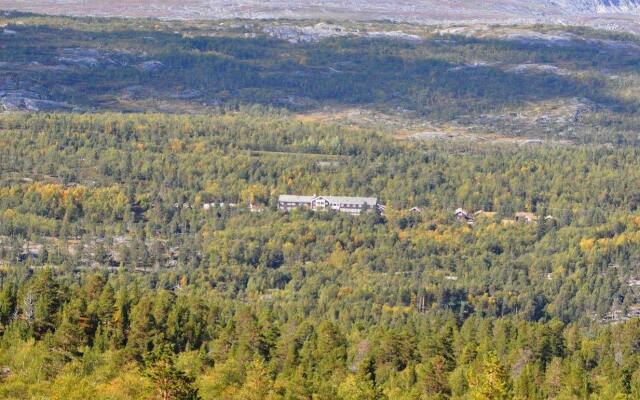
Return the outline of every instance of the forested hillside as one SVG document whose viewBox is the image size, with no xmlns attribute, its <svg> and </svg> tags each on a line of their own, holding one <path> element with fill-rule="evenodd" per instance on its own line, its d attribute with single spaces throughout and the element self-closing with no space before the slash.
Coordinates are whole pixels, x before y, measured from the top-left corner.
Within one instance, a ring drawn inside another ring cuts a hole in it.
<svg viewBox="0 0 640 400">
<path fill-rule="evenodd" d="M 360 23 L 280 20 L 180 21 L 48 17 L 0 12 L 0 399 L 223 399 L 227 400 L 508 399 L 640 399 L 640 104 L 640 43 L 635 36 L 563 26 L 427 26 L 386 22 Z M 375 197 L 383 206 L 358 215 L 301 208 L 284 213 L 277 205 L 279 194 Z"/>
<path fill-rule="evenodd" d="M 10 114 L 0 117 L 0 251 L 3 266 L 0 275 L 0 361 L 2 398 L 164 398 L 250 399 L 583 398 L 636 398 L 640 392 L 637 346 L 640 331 L 634 316 L 640 300 L 637 290 L 640 235 L 639 151 L 634 147 L 560 146 L 398 141 L 374 130 L 300 121 L 286 112 L 253 108 L 210 115 L 116 114 Z M 299 210 L 288 214 L 275 209 L 278 193 L 374 195 L 387 205 L 384 215 L 369 213 L 359 217 Z M 526 210 L 540 217 L 535 223 L 515 223 L 514 215 Z M 472 225 L 452 215 L 458 206 L 476 214 Z M 249 212 L 249 203 L 261 212 Z"/>
</svg>

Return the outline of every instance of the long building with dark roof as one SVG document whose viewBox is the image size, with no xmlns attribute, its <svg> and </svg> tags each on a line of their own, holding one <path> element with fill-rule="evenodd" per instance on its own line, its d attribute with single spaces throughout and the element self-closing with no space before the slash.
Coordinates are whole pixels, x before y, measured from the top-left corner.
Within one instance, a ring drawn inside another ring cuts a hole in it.
<svg viewBox="0 0 640 400">
<path fill-rule="evenodd" d="M 332 210 L 357 215 L 367 211 L 373 211 L 377 212 L 381 209 L 377 198 L 371 197 L 326 196 L 322 195 L 318 196 L 279 195 L 278 206 L 279 210 L 288 211 L 298 208 L 308 208 L 315 211 L 327 211 Z"/>
</svg>

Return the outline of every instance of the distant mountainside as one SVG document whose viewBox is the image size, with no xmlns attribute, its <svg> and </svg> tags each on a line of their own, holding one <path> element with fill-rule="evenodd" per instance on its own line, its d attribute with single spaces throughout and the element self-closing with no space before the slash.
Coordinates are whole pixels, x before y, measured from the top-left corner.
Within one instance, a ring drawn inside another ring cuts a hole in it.
<svg viewBox="0 0 640 400">
<path fill-rule="evenodd" d="M 81 16 L 103 16 L 154 17 L 168 19 L 285 18 L 315 18 L 361 20 L 391 20 L 424 23 L 478 22 L 507 23 L 562 23 L 594 26 L 599 28 L 640 32 L 640 0 L 490 0 L 486 1 L 452 0 L 445 1 L 431 0 L 399 0 L 395 1 L 377 0 L 242 0 L 236 1 L 218 0 L 1 0 L 0 9 Z"/>
<path fill-rule="evenodd" d="M 590 12 L 623 12 L 636 11 L 640 5 L 640 1 L 636 0 L 584 0 L 572 1 L 563 1 L 565 4 L 565 8 L 572 9 L 579 11 Z"/>
</svg>

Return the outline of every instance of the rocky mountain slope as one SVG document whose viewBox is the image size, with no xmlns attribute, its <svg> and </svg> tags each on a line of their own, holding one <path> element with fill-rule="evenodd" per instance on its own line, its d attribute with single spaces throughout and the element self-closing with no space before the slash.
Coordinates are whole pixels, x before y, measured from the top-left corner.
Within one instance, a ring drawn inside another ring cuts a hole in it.
<svg viewBox="0 0 640 400">
<path fill-rule="evenodd" d="M 638 7 L 640 7 L 640 1 L 636 0 L 584 0 L 574 1 L 568 0 L 563 2 L 566 9 L 573 9 L 580 11 L 604 13 L 609 12 L 622 12 L 637 11 Z"/>
<path fill-rule="evenodd" d="M 636 14 L 640 8 L 640 0 L 493 0 L 478 2 L 463 0 L 438 1 L 434 0 L 400 0 L 392 2 L 377 0 L 301 0 L 295 1 L 275 0 L 267 2 L 256 0 L 229 1 L 221 0 L 116 0 L 109 1 L 98 0 L 0 0 L 0 8 L 36 12 L 79 15 L 122 16 L 140 16 L 170 18 L 225 18 L 232 17 L 255 18 L 290 17 L 296 18 L 315 17 L 339 17 L 353 19 L 391 19 L 428 21 L 457 20 L 491 20 L 518 19 L 537 20 L 549 18 L 565 18 L 569 19 L 599 16 L 610 14 Z"/>
<path fill-rule="evenodd" d="M 305 18 L 343 20 L 388 20 L 432 24 L 467 23 L 476 22 L 517 24 L 522 23 L 545 23 L 592 26 L 596 28 L 640 34 L 640 0 L 489 0 L 485 1 L 455 0 L 440 1 L 436 0 L 399 0 L 391 2 L 379 0 L 272 0 L 267 2 L 260 0 L 241 0 L 237 1 L 215 0 L 0 0 L 0 10 L 15 10 L 29 12 L 78 16 L 104 16 L 149 17 L 168 19 L 218 19 L 241 18 L 260 19 L 283 18 L 301 19 Z"/>
</svg>

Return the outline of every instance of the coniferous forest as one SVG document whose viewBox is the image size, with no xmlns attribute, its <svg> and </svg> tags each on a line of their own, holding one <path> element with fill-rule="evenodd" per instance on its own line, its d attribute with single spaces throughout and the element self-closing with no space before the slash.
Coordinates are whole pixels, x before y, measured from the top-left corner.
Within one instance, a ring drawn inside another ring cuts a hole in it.
<svg viewBox="0 0 640 400">
<path fill-rule="evenodd" d="M 378 22 L 376 30 L 424 29 L 420 42 L 382 35 L 366 37 L 341 36 L 297 43 L 268 35 L 247 36 L 242 20 L 200 36 L 212 23 L 60 18 L 15 14 L 2 16 L 6 29 L 0 40 L 0 195 L 0 399 L 344 399 L 640 399 L 640 171 L 636 82 L 640 51 L 610 43 L 635 43 L 635 37 L 565 27 L 566 32 L 591 38 L 551 50 L 548 45 L 441 35 L 436 39 L 424 28 Z M 279 210 L 279 194 L 377 197 L 386 207 L 356 216 L 334 211 Z M 578 76 L 509 73 L 492 66 L 454 68 L 479 56 L 559 63 L 582 71 Z M 434 123 L 427 128 L 465 131 L 460 137 L 420 139 L 425 117 Z M 325 117 L 327 113 L 362 107 L 361 121 Z M 592 105 L 559 117 L 551 112 L 573 101 Z M 341 73 L 312 75 L 338 61 Z M 617 70 L 618 81 L 598 76 L 597 69 Z M 157 63 L 141 59 L 157 49 Z M 488 114 L 518 115 L 508 121 Z M 558 27 L 531 27 L 543 33 Z M 96 53 L 83 48 L 93 41 Z"/>
</svg>

